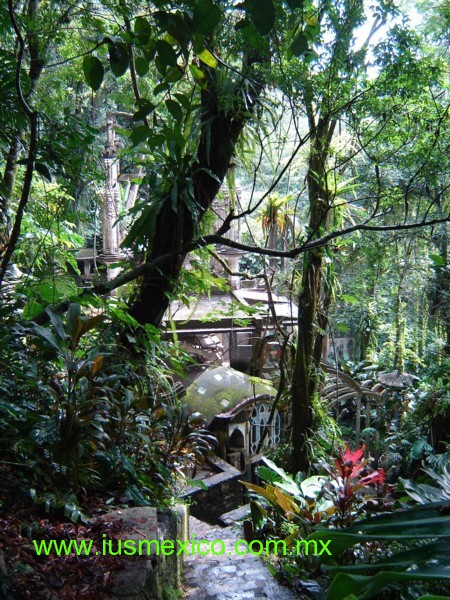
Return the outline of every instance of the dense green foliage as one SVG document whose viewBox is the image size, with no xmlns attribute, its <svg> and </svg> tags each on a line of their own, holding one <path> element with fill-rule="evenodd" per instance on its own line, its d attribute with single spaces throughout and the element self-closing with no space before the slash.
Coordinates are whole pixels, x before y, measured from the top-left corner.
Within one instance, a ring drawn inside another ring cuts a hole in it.
<svg viewBox="0 0 450 600">
<path fill-rule="evenodd" d="M 103 324 L 112 323 L 106 314 L 83 318 L 79 305 L 70 304 L 66 325 L 56 313 L 48 312 L 53 327 L 47 328 L 34 324 L 4 324 L 1 341 L 4 359 L 0 373 L 0 388 L 2 392 L 0 426 L 5 493 L 29 493 L 35 504 L 46 504 L 46 509 L 64 507 L 76 519 L 77 495 L 98 492 L 127 497 L 139 505 L 151 502 L 163 505 L 170 500 L 177 485 L 177 477 L 189 476 L 204 453 L 213 447 L 214 439 L 201 428 L 203 420 L 178 402 L 167 380 L 168 370 L 163 358 L 170 350 L 155 336 L 150 339 L 145 350 L 146 361 L 136 361 L 119 343 L 118 332 L 106 331 Z M 9 503 L 5 495 L 1 502 Z"/>
<path fill-rule="evenodd" d="M 448 46 L 449 19 L 447 2 L 417 1 L 417 9 L 383 0 L 368 5 L 358 0 L 274 0 L 84 1 L 3 0 L 0 4 L 0 300 L 0 473 L 5 511 L 16 497 L 49 510 L 63 507 L 75 521 L 87 496 L 100 495 L 107 501 L 166 504 L 176 495 L 178 477 L 189 477 L 213 443 L 200 418 L 177 398 L 172 379 L 188 362 L 175 336 L 164 336 L 160 323 L 173 298 L 187 305 L 214 288 L 227 289 L 227 283 L 211 274 L 210 261 L 217 244 L 242 249 L 241 270 L 264 283 L 269 294 L 286 294 L 298 307 L 297 326 L 291 331 L 275 328 L 280 347 L 279 402 L 290 419 L 288 440 L 272 456 L 298 477 L 260 472 L 273 513 L 253 504 L 254 521 L 294 536 L 322 524 L 328 531 L 372 527 L 367 510 L 392 509 L 389 484 L 402 475 L 405 489 L 415 499 L 438 500 L 427 484 L 448 480 L 450 409 L 449 133 Z M 364 385 L 377 386 L 382 400 L 362 405 L 362 436 L 373 459 L 373 472 L 388 477 L 368 494 L 369 471 L 343 481 L 344 458 L 319 476 L 330 455 L 337 455 L 343 438 L 354 442 L 358 406 L 353 398 L 334 402 L 332 412 L 320 397 L 325 378 L 319 364 L 328 339 L 328 358 Z M 389 550 L 368 544 L 351 549 L 352 537 L 341 564 L 331 566 L 329 598 L 375 594 L 388 580 L 375 574 L 354 575 L 369 559 L 381 568 Z M 110 230 L 120 229 L 122 255 L 113 256 L 121 273 L 108 271 L 95 256 L 109 233 L 104 226 L 107 202 L 115 202 Z M 75 254 L 81 247 L 92 249 L 93 276 L 85 278 Z M 420 555 L 422 548 L 394 548 L 402 580 L 406 561 Z M 437 539 L 441 521 L 435 508 L 425 507 L 429 537 Z M 413 375 L 407 385 L 381 384 L 386 373 Z M 211 203 L 221 194 L 226 213 L 218 226 Z M 351 338 L 353 351 L 339 354 L 331 350 L 341 338 Z M 106 183 L 117 160 L 121 165 L 111 190 Z M 434 541 L 428 556 L 442 558 L 440 541 Z M 241 233 L 239 242 L 227 237 L 234 226 Z"/>
<path fill-rule="evenodd" d="M 301 577 L 314 577 L 320 585 L 310 588 L 318 597 L 330 600 L 343 600 L 349 597 L 374 598 L 381 592 L 384 598 L 417 598 L 428 593 L 445 594 L 448 590 L 449 571 L 448 562 L 450 523 L 447 507 L 449 476 L 448 469 L 441 474 L 425 469 L 434 483 L 438 483 L 440 487 L 403 480 L 404 491 L 422 506 L 405 506 L 403 497 L 402 510 L 395 506 L 393 492 L 396 485 L 386 485 L 384 470 L 373 471 L 363 457 L 364 447 L 352 452 L 348 446 L 332 464 L 321 464 L 327 474 L 306 478 L 292 478 L 270 461 L 258 468 L 258 474 L 265 486 L 244 483 L 254 496 L 251 502 L 251 515 L 256 539 L 265 538 L 284 543 L 289 551 L 281 558 L 271 557 L 275 574 L 295 582 Z M 298 546 L 298 540 L 307 540 L 302 545 Z M 321 546 L 329 551 L 320 553 Z"/>
</svg>

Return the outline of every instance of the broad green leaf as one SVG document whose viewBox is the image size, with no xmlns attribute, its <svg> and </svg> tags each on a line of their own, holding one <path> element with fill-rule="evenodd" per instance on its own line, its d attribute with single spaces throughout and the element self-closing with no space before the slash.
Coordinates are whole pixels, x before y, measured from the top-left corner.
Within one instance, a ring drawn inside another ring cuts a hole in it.
<svg viewBox="0 0 450 600">
<path fill-rule="evenodd" d="M 163 82 L 154 87 L 153 94 L 156 95 L 160 93 L 169 89 L 169 84 L 165 82 Z"/>
<path fill-rule="evenodd" d="M 308 42 L 307 38 L 303 32 L 300 32 L 293 41 L 289 47 L 288 52 L 288 57 L 293 55 L 297 56 L 301 56 L 307 52 L 309 48 L 308 46 Z"/>
<path fill-rule="evenodd" d="M 180 80 L 183 76 L 183 71 L 181 67 L 177 66 L 178 67 L 171 67 L 168 69 L 166 74 L 164 78 L 164 82 L 167 83 L 173 83 Z"/>
<path fill-rule="evenodd" d="M 251 18 L 255 26 L 261 35 L 265 35 L 271 31 L 275 22 L 275 8 L 272 0 L 256 0 L 253 4 L 251 10 Z"/>
<path fill-rule="evenodd" d="M 95 91 L 99 89 L 103 80 L 104 76 L 104 68 L 101 62 L 98 58 L 94 56 L 88 55 L 83 60 L 83 71 L 86 81 L 91 88 Z"/>
<path fill-rule="evenodd" d="M 434 503 L 408 509 L 374 517 L 357 522 L 350 527 L 343 530 L 350 533 L 357 532 L 361 532 L 373 536 L 377 536 L 380 540 L 382 535 L 384 539 L 395 539 L 401 537 L 412 539 L 422 537 L 427 537 L 450 536 L 450 515 L 443 512 L 442 507 L 446 505 L 443 501 Z"/>
<path fill-rule="evenodd" d="M 305 33 L 309 39 L 313 40 L 316 36 L 317 37 L 320 31 L 320 23 L 317 17 L 317 16 L 314 15 L 306 19 Z"/>
<path fill-rule="evenodd" d="M 150 23 L 145 18 L 141 17 L 137 17 L 135 22 L 134 29 L 135 32 L 142 44 L 146 45 L 148 42 L 152 34 L 152 29 Z"/>
<path fill-rule="evenodd" d="M 179 93 L 175 93 L 174 95 L 184 109 L 185 111 L 189 111 L 191 108 L 191 104 L 189 99 L 186 95 Z"/>
<path fill-rule="evenodd" d="M 448 502 L 438 502 L 430 504 L 369 518 L 357 522 L 352 526 L 338 531 L 329 529 L 316 531 L 310 535 L 308 539 L 331 539 L 334 547 L 339 548 L 338 554 L 355 544 L 368 542 L 376 540 L 396 541 L 404 539 L 450 538 L 450 515 L 444 512 Z"/>
<path fill-rule="evenodd" d="M 174 12 L 170 12 L 166 11 L 158 11 L 154 13 L 154 17 L 162 30 L 166 31 L 172 38 L 178 41 L 181 45 L 191 38 L 192 34 L 192 20 L 188 17 L 183 17 L 180 13 Z"/>
<path fill-rule="evenodd" d="M 128 49 L 125 43 L 119 42 L 115 44 L 109 44 L 109 54 L 111 70 L 117 78 L 121 76 L 127 71 L 129 64 L 128 53 Z"/>
<path fill-rule="evenodd" d="M 432 261 L 435 267 L 442 267 L 446 265 L 445 261 L 443 257 L 437 254 L 429 254 L 429 257 Z"/>
<path fill-rule="evenodd" d="M 205 34 L 212 33 L 215 28 L 221 20 L 221 11 L 219 6 L 210 0 L 199 0 L 195 7 L 193 15 L 194 30 L 196 33 Z"/>
<path fill-rule="evenodd" d="M 202 49 L 201 51 L 196 53 L 197 56 L 203 63 L 212 68 L 216 68 L 217 64 L 217 60 L 210 51 L 206 49 Z"/>
<path fill-rule="evenodd" d="M 30 301 L 23 307 L 23 311 L 22 315 L 24 320 L 29 320 L 33 319 L 36 315 L 40 314 L 44 309 L 43 305 L 38 302 L 34 301 Z"/>
<path fill-rule="evenodd" d="M 312 499 L 316 498 L 323 489 L 328 480 L 328 478 L 324 476 L 311 476 L 301 482 L 300 482 L 299 486 L 304 496 Z"/>
<path fill-rule="evenodd" d="M 203 90 L 207 85 L 207 83 L 205 75 L 201 69 L 192 63 L 190 66 L 189 64 L 189 69 L 194 80 Z"/>
<path fill-rule="evenodd" d="M 411 549 L 399 552 L 389 557 L 368 564 L 364 563 L 342 567 L 325 565 L 323 566 L 324 570 L 329 571 L 331 576 L 338 572 L 352 573 L 372 571 L 377 571 L 381 569 L 385 569 L 400 568 L 407 569 L 413 564 L 418 565 L 433 560 L 436 564 L 447 565 L 450 561 L 450 545 L 448 540 L 438 540 L 438 541 L 417 546 Z"/>
<path fill-rule="evenodd" d="M 287 482 L 294 483 L 294 481 L 292 477 L 286 473 L 283 469 L 279 467 L 271 460 L 263 456 L 262 461 L 272 472 L 276 474 L 279 479 L 279 480 Z"/>
<path fill-rule="evenodd" d="M 49 278 L 44 280 L 38 287 L 38 292 L 41 298 L 48 303 L 52 303 L 71 296 L 77 293 L 77 289 L 73 281 L 65 277 L 59 277 L 61 278 L 53 279 Z"/>
<path fill-rule="evenodd" d="M 37 172 L 49 181 L 51 182 L 52 180 L 52 176 L 49 169 L 45 164 L 40 162 L 36 162 L 35 164 L 35 168 Z"/>
<path fill-rule="evenodd" d="M 170 113 L 174 118 L 177 121 L 181 121 L 183 117 L 183 112 L 181 107 L 179 103 L 174 100 L 170 99 L 166 99 L 165 102 L 167 108 Z"/>
<path fill-rule="evenodd" d="M 158 71 L 163 77 L 166 75 L 167 69 L 167 64 L 163 61 L 159 55 L 156 55 L 155 60 L 154 58 L 154 63 Z"/>
<path fill-rule="evenodd" d="M 143 102 L 139 109 L 133 114 L 133 120 L 137 121 L 142 119 L 149 115 L 154 109 L 155 107 L 156 106 L 148 101 L 144 101 L 146 102 Z"/>
<path fill-rule="evenodd" d="M 148 141 L 148 145 L 150 149 L 155 149 L 155 148 L 163 145 L 166 141 L 166 137 L 162 134 L 153 134 L 149 137 Z"/>
<path fill-rule="evenodd" d="M 144 141 L 148 138 L 150 134 L 150 130 L 148 126 L 146 125 L 141 125 L 137 127 L 132 131 L 130 136 L 133 146 L 135 146 Z"/>
<path fill-rule="evenodd" d="M 450 569 L 440 568 L 429 568 L 427 569 L 414 569 L 407 572 L 385 571 L 372 576 L 351 575 L 346 573 L 338 573 L 334 578 L 329 588 L 327 595 L 327 600 L 344 600 L 352 594 L 368 597 L 375 597 L 374 595 L 381 590 L 392 583 L 402 582 L 450 580 Z"/>
<path fill-rule="evenodd" d="M 136 57 L 135 62 L 134 60 L 135 64 L 136 73 L 141 77 L 145 76 L 147 73 L 149 69 L 149 61 L 147 58 L 143 57 Z"/>
<path fill-rule="evenodd" d="M 156 49 L 159 57 L 163 64 L 167 67 L 173 67 L 177 66 L 177 55 L 175 51 L 171 45 L 167 42 L 163 40 L 158 40 L 156 44 Z"/>
<path fill-rule="evenodd" d="M 264 46 L 266 42 L 264 38 L 253 23 L 251 21 L 248 25 L 242 28 L 242 32 L 244 39 L 244 43 L 249 45 L 252 49 L 261 50 Z"/>
<path fill-rule="evenodd" d="M 305 53 L 304 56 L 304 60 L 306 64 L 308 64 L 312 62 L 317 61 L 319 57 L 316 51 L 312 49 L 308 49 Z M 350 242 L 346 240 L 339 240 L 338 244 L 342 245 L 342 246 L 347 244 L 349 245 L 353 242 Z"/>
</svg>

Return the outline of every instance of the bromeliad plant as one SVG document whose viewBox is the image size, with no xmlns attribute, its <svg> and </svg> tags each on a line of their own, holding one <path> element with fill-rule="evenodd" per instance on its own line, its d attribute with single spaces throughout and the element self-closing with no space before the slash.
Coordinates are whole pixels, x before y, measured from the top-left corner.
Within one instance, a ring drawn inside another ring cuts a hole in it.
<svg viewBox="0 0 450 600">
<path fill-rule="evenodd" d="M 386 497 L 392 486 L 385 485 L 385 474 L 383 469 L 371 471 L 368 463 L 368 459 L 364 457 L 365 445 L 354 451 L 350 450 L 347 443 L 345 451 L 341 451 L 338 458 L 334 459 L 334 466 L 322 462 L 321 465 L 331 477 L 328 487 L 328 495 L 337 509 L 334 521 L 335 526 L 343 527 L 351 524 L 356 517 L 370 510 L 382 509 L 386 502 Z"/>
<path fill-rule="evenodd" d="M 320 463 L 328 475 L 312 476 L 303 481 L 300 473 L 294 479 L 268 459 L 263 459 L 265 464 L 258 469 L 257 473 L 264 483 L 265 487 L 247 482 L 241 482 L 250 491 L 265 500 L 264 506 L 255 500 L 251 500 L 252 519 L 255 530 L 263 534 L 271 530 L 280 531 L 286 524 L 291 534 L 290 539 L 298 534 L 308 535 L 317 524 L 344 527 L 350 525 L 358 516 L 371 512 L 389 509 L 392 505 L 389 494 L 393 487 L 386 484 L 383 470 L 370 470 L 368 459 L 363 457 L 365 446 L 353 452 L 347 447 L 332 464 Z"/>
</svg>

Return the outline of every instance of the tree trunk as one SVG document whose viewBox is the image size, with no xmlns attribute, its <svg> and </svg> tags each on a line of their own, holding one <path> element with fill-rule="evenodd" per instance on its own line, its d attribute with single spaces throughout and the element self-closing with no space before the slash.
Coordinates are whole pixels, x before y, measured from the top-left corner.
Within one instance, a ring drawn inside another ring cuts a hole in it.
<svg viewBox="0 0 450 600">
<path fill-rule="evenodd" d="M 307 443 L 313 424 L 313 399 L 318 390 L 320 371 L 320 361 L 322 350 L 323 336 L 318 334 L 319 313 L 323 274 L 323 249 L 319 248 L 305 253 L 301 292 L 298 301 L 298 337 L 292 382 L 292 459 L 294 472 L 301 471 L 307 472 L 310 467 L 310 462 Z M 322 235 L 326 230 L 330 210 L 329 199 L 329 192 L 326 188 L 326 164 L 329 145 L 336 125 L 336 121 L 323 121 L 314 130 L 312 108 L 310 114 L 310 129 L 317 132 L 312 136 L 308 174 L 307 178 L 310 209 L 309 229 L 313 238 Z M 330 296 L 328 306 L 331 300 Z"/>
<path fill-rule="evenodd" d="M 394 357 L 393 368 L 399 372 L 403 372 L 404 370 L 405 333 L 405 319 L 403 314 L 404 304 L 403 300 L 404 288 L 404 284 L 409 267 L 409 260 L 413 247 L 413 239 L 411 239 L 405 251 L 404 264 L 400 271 L 394 310 L 395 319 L 394 323 L 395 327 Z M 398 257 L 399 255 L 400 248 L 396 244 L 396 253 Z"/>
<path fill-rule="evenodd" d="M 49 37 L 44 41 L 41 34 L 39 20 L 39 10 L 40 4 L 39 0 L 29 0 L 24 6 L 22 16 L 26 16 L 28 24 L 28 30 L 22 31 L 27 47 L 29 58 L 28 79 L 28 91 L 22 96 L 29 105 L 33 101 L 45 63 L 44 56 L 48 53 L 54 42 L 53 38 Z M 9 212 L 11 200 L 13 196 L 16 179 L 17 165 L 22 149 L 21 132 L 17 130 L 14 134 L 6 158 L 3 179 L 4 193 L 0 198 L 0 256 L 8 251 L 7 247 L 11 222 Z M 65 9 L 55 20 L 57 24 L 67 24 L 72 13 L 76 8 L 78 3 L 74 2 L 72 6 Z M 18 49 L 16 56 L 18 61 Z"/>
<path fill-rule="evenodd" d="M 10 200 L 12 196 L 14 188 L 17 168 L 17 162 L 19 158 L 20 150 L 20 141 L 18 131 L 14 135 L 6 157 L 3 179 L 3 185 L 4 191 L 0 198 L 0 247 L 6 243 L 8 238 L 8 231 L 10 222 L 9 215 L 9 208 Z"/>
<path fill-rule="evenodd" d="M 312 408 L 314 395 L 317 387 L 316 382 L 316 370 L 318 366 L 314 359 L 314 351 L 316 330 L 315 326 L 322 279 L 322 260 L 320 256 L 309 253 L 305 258 L 305 267 L 302 280 L 302 291 L 299 298 L 298 337 L 293 376 L 292 389 L 292 430 L 293 464 L 294 472 L 301 471 L 307 472 L 310 466 L 310 462 L 307 450 L 307 442 L 313 423 L 313 412 Z"/>
<path fill-rule="evenodd" d="M 154 326 L 159 326 L 170 303 L 170 298 L 176 287 L 186 254 L 184 249 L 194 240 L 194 236 L 198 234 L 198 226 L 205 212 L 210 206 L 221 186 L 234 155 L 236 143 L 253 111 L 263 85 L 248 87 L 245 94 L 246 102 L 244 107 L 242 83 L 236 85 L 233 96 L 233 107 L 225 112 L 220 105 L 220 90 L 215 81 L 215 73 L 211 69 L 209 86 L 202 92 L 201 99 L 202 109 L 201 136 L 197 153 L 197 161 L 192 165 L 183 182 L 179 182 L 178 189 L 182 190 L 187 180 L 191 180 L 193 185 L 196 214 L 191 211 L 179 193 L 175 211 L 169 194 L 165 199 L 161 209 L 157 216 L 152 248 L 145 258 L 150 261 L 167 254 L 171 255 L 161 267 L 142 277 L 137 297 L 130 312 L 141 324 L 149 323 Z M 257 60 L 247 63 L 247 69 L 251 67 Z"/>
</svg>

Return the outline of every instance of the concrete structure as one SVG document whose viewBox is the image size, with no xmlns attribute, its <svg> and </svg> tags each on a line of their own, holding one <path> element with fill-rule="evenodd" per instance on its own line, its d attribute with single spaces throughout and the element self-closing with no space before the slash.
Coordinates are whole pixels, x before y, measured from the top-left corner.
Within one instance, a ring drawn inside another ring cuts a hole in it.
<svg viewBox="0 0 450 600">
<path fill-rule="evenodd" d="M 240 481 L 243 477 L 241 471 L 217 457 L 209 457 L 196 478 L 197 484 L 193 483 L 180 493 L 180 498 L 188 502 L 191 515 L 203 521 L 213 524 L 217 524 L 223 514 L 241 506 L 244 501 L 244 488 Z"/>
<path fill-rule="evenodd" d="M 185 505 L 179 505 L 172 509 L 162 512 L 152 507 L 141 507 L 121 509 L 102 515 L 99 519 L 111 522 L 118 521 L 122 523 L 122 531 L 116 538 L 120 540 L 134 540 L 134 548 L 138 548 L 139 541 L 142 540 L 144 554 L 135 560 L 129 560 L 124 570 L 112 572 L 114 591 L 110 597 L 114 600 L 166 600 L 171 597 L 175 597 L 182 583 L 183 565 L 183 556 L 177 556 L 176 552 L 170 554 L 156 553 L 156 544 L 150 545 L 150 554 L 145 554 L 147 547 L 146 541 L 155 540 L 161 545 L 165 541 L 172 543 L 177 546 L 176 540 L 183 542 L 189 539 L 188 513 Z"/>
<path fill-rule="evenodd" d="M 216 437 L 218 441 L 217 454 L 240 471 L 245 472 L 248 479 L 252 479 L 251 465 L 258 451 L 263 432 L 266 431 L 264 446 L 268 447 L 278 445 L 282 437 L 282 415 L 275 407 L 272 421 L 270 418 L 273 401 L 276 395 L 276 391 L 269 382 L 247 375 L 228 367 L 211 367 L 196 379 L 187 389 L 185 400 L 194 410 L 203 413 L 207 419 L 207 427 Z"/>
</svg>

